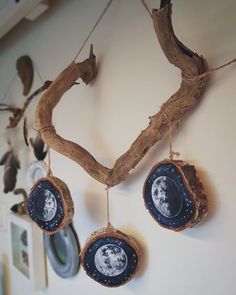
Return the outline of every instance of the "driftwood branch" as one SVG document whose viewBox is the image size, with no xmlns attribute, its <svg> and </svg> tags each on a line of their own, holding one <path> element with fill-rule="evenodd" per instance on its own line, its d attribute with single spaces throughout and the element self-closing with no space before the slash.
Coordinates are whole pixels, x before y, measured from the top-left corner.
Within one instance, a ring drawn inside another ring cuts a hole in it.
<svg viewBox="0 0 236 295">
<path fill-rule="evenodd" d="M 156 34 L 163 51 L 169 62 L 178 67 L 182 72 L 182 81 L 179 90 L 165 102 L 158 113 L 150 118 L 149 126 L 144 130 L 140 134 L 130 147 L 128 151 L 118 158 L 113 168 L 109 169 L 98 162 L 95 159 L 89 152 L 79 145 L 73 142 L 67 140 L 58 135 L 52 123 L 52 116 L 53 110 L 60 100 L 63 95 L 77 79 L 81 78 L 87 84 L 94 78 L 96 70 L 95 57 L 92 55 L 82 63 L 71 63 L 53 82 L 41 98 L 37 107 L 36 114 L 36 123 L 42 138 L 50 147 L 73 160 L 81 166 L 94 178 L 100 182 L 112 187 L 126 179 L 129 173 L 140 161 L 145 155 L 151 147 L 161 140 L 167 131 L 169 124 L 181 119 L 184 115 L 198 103 L 207 83 L 207 75 L 195 81 L 188 80 L 186 77 L 198 76 L 208 70 L 206 62 L 204 58 L 193 52 L 181 43 L 176 37 L 173 30 L 171 19 L 172 7 L 169 0 L 162 0 L 160 10 L 153 10 L 152 15 L 153 23 Z"/>
</svg>

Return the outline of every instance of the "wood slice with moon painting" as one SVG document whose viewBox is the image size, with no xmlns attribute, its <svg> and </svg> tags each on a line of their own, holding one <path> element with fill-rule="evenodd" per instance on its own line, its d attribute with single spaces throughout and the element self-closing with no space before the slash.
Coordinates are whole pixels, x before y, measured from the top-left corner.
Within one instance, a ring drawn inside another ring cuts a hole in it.
<svg viewBox="0 0 236 295">
<path fill-rule="evenodd" d="M 194 166 L 179 160 L 164 160 L 153 167 L 148 176 L 145 182 L 143 190 L 143 194 L 145 205 L 148 210 L 154 219 L 163 227 L 177 231 L 180 231 L 193 226 L 199 222 L 207 213 L 207 198 Z"/>
<path fill-rule="evenodd" d="M 138 269 L 140 262 L 140 250 L 135 240 L 129 236 L 126 235 L 122 232 L 117 230 L 112 227 L 107 227 L 93 233 L 89 238 L 81 252 L 81 262 L 88 276 L 89 276 L 96 281 L 101 284 L 108 287 L 117 287 L 123 285 L 133 278 Z"/>
<path fill-rule="evenodd" d="M 35 221 L 41 229 L 45 231 L 49 234 L 53 234 L 57 232 L 61 229 L 68 225 L 72 222 L 74 211 L 74 206 L 73 201 L 71 197 L 70 192 L 66 184 L 58 178 L 52 176 L 50 177 L 45 177 L 38 180 L 33 186 L 29 195 L 28 204 L 28 210 L 29 214 L 33 221 Z"/>
</svg>

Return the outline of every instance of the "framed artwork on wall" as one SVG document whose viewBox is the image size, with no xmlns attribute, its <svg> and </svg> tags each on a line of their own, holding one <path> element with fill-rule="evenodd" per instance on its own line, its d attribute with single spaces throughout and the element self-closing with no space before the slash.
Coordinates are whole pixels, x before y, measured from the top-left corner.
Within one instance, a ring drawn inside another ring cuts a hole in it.
<svg viewBox="0 0 236 295">
<path fill-rule="evenodd" d="M 33 223 L 29 217 L 25 215 L 18 215 L 13 213 L 9 213 L 9 225 L 11 248 L 11 265 L 14 270 L 21 276 L 23 280 L 29 281 L 35 291 L 37 290 L 46 288 L 46 267 L 44 249 L 43 232 L 39 229 L 37 225 Z"/>
</svg>

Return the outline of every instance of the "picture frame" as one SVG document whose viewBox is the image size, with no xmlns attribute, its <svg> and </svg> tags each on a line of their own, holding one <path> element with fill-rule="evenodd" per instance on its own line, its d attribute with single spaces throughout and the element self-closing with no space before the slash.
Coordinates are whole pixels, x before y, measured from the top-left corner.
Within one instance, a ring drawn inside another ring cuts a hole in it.
<svg viewBox="0 0 236 295">
<path fill-rule="evenodd" d="M 50 263 L 55 272 L 61 277 L 65 279 L 70 278 L 74 276 L 78 273 L 80 266 L 80 247 L 77 235 L 72 224 L 70 224 L 56 233 L 51 235 L 44 233 L 44 242 L 47 255 Z"/>
<path fill-rule="evenodd" d="M 11 266 L 14 272 L 18 274 L 21 277 L 22 281 L 27 281 L 31 284 L 34 291 L 41 289 L 45 289 L 47 285 L 46 274 L 46 264 L 44 246 L 43 232 L 40 229 L 35 223 L 33 223 L 29 216 L 25 215 L 18 215 L 14 213 L 9 213 L 9 230 L 10 234 L 11 254 L 10 256 Z"/>
</svg>

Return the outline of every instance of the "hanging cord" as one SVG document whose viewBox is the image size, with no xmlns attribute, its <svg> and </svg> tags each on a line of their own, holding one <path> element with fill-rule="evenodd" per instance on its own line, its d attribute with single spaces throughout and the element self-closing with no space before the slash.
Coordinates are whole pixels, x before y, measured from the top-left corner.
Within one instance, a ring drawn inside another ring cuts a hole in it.
<svg viewBox="0 0 236 295">
<path fill-rule="evenodd" d="M 37 74 L 39 78 L 43 85 L 44 83 L 46 80 L 47 79 L 44 79 L 42 75 L 41 75 L 38 67 L 36 63 L 35 62 L 34 60 L 33 63 L 33 64 L 35 71 Z"/>
<path fill-rule="evenodd" d="M 73 60 L 74 61 L 75 61 L 85 46 L 90 37 L 100 22 L 110 6 L 112 4 L 113 0 L 110 0 L 107 4 L 106 6 L 99 17 L 95 24 L 91 30 L 89 34 L 82 45 L 78 52 Z"/>
<path fill-rule="evenodd" d="M 151 11 L 148 6 L 146 2 L 144 1 L 146 0 L 141 0 L 141 1 L 143 5 L 147 11 L 151 18 L 152 20 L 152 15 Z"/>
<path fill-rule="evenodd" d="M 2 104 L 4 102 L 6 97 L 7 97 L 7 95 L 9 92 L 17 76 L 17 71 L 13 76 L 10 82 L 4 95 L 1 101 Z"/>
<path fill-rule="evenodd" d="M 52 176 L 51 163 L 51 158 L 50 147 L 48 147 L 48 163 L 46 164 L 48 168 L 48 172 L 47 177 L 51 177 Z"/>
<path fill-rule="evenodd" d="M 175 152 L 173 149 L 173 138 L 172 134 L 173 130 L 173 122 L 169 122 L 168 117 L 166 113 L 166 109 L 165 112 L 163 109 L 163 113 L 166 119 L 168 127 L 168 137 L 169 153 L 169 159 L 172 160 L 174 159 L 174 156 L 178 156 L 177 157 L 181 154 L 179 152 Z"/>
<path fill-rule="evenodd" d="M 110 214 L 109 199 L 109 191 L 110 187 L 108 186 L 107 185 L 105 189 L 106 191 L 106 197 L 107 213 L 107 228 L 111 228 L 112 226 L 110 222 Z"/>
<path fill-rule="evenodd" d="M 174 159 L 174 156 L 178 156 L 177 157 L 181 154 L 179 152 L 175 152 L 173 149 L 173 143 L 172 145 L 173 140 L 172 133 L 173 129 L 171 124 L 169 122 L 168 127 L 168 133 L 169 149 L 169 159 L 172 160 Z"/>
<path fill-rule="evenodd" d="M 199 75 L 194 76 L 196 75 L 190 76 L 182 75 L 183 80 L 185 80 L 191 82 L 197 82 L 201 79 L 209 75 L 214 72 L 219 70 L 236 62 L 236 58 L 235 58 L 230 61 L 220 66 L 209 70 Z"/>
</svg>

